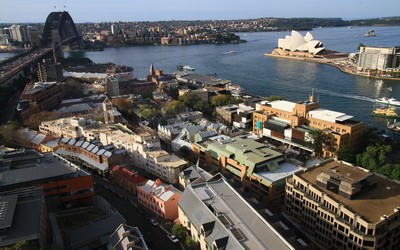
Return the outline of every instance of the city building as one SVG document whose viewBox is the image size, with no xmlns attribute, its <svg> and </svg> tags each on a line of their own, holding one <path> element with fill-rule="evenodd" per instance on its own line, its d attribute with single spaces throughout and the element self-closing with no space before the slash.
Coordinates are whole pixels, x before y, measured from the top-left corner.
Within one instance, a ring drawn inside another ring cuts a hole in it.
<svg viewBox="0 0 400 250">
<path fill-rule="evenodd" d="M 163 184 L 160 179 L 154 180 L 149 180 L 143 185 L 137 187 L 137 195 L 139 203 L 151 210 L 155 213 L 162 218 L 169 220 L 175 220 L 178 216 L 178 203 L 181 197 L 182 192 L 170 185 Z"/>
<path fill-rule="evenodd" d="M 39 113 L 41 111 L 48 111 L 58 107 L 60 104 L 64 96 L 64 89 L 63 84 L 55 82 L 37 82 L 35 83 L 30 83 L 26 84 L 25 88 L 21 96 L 18 104 L 17 109 L 22 120 L 26 120 L 33 114 Z"/>
<path fill-rule="evenodd" d="M 133 170 L 131 170 L 123 166 L 121 166 L 117 165 L 111 168 L 110 174 L 111 180 L 120 187 L 134 194 L 136 194 L 136 187 L 142 185 L 146 182 L 146 179 Z"/>
<path fill-rule="evenodd" d="M 281 235 L 246 201 L 241 196 L 219 173 L 206 182 L 192 183 L 187 186 L 178 204 L 179 214 L 179 220 L 185 228 L 189 230 L 191 238 L 200 245 L 200 249 L 204 250 L 209 249 L 278 249 L 282 250 L 287 249 L 296 249 Z"/>
<path fill-rule="evenodd" d="M 353 120 L 353 116 L 339 112 L 320 108 L 320 103 L 314 99 L 314 94 L 311 94 L 309 100 L 302 102 L 295 103 L 290 101 L 280 100 L 269 102 L 262 102 L 256 105 L 256 109 L 253 113 L 253 133 L 282 142 L 283 143 L 308 151 L 313 151 L 308 145 L 307 141 L 311 141 L 310 130 L 315 129 L 319 129 L 323 131 L 325 135 L 322 152 L 324 157 L 335 156 L 342 145 L 348 145 L 354 147 L 358 147 L 361 139 L 367 128 L 364 123 Z"/>
<path fill-rule="evenodd" d="M 64 137 L 75 138 L 84 137 L 88 140 L 98 139 L 101 131 L 108 131 L 110 130 L 109 126 L 97 121 L 80 117 L 69 117 L 60 119 L 48 121 L 43 121 L 39 126 L 39 131 L 44 134 L 53 136 L 58 137 Z"/>
<path fill-rule="evenodd" d="M 129 164 L 129 157 L 126 150 L 122 148 L 120 149 L 116 148 L 112 145 L 107 145 L 103 146 L 103 144 L 96 140 L 87 141 L 82 139 L 76 139 L 64 137 L 59 142 L 59 147 L 55 153 L 70 160 L 76 164 L 83 166 L 102 175 L 108 175 L 110 170 L 114 165 L 118 165 Z"/>
<path fill-rule="evenodd" d="M 112 144 L 119 148 L 125 148 L 129 154 L 132 165 L 136 166 L 160 178 L 169 183 L 178 183 L 178 175 L 180 171 L 188 165 L 188 162 L 180 158 L 174 154 L 170 154 L 161 148 L 159 137 L 154 136 L 147 132 L 135 133 L 126 129 L 124 131 L 120 130 L 116 130 L 100 133 L 100 141 L 104 144 Z"/>
<path fill-rule="evenodd" d="M 85 223 L 82 223 L 77 226 L 63 227 L 62 232 L 64 246 L 59 248 L 75 250 L 82 249 L 106 249 L 110 242 L 110 236 L 119 225 L 126 223 L 126 219 L 101 196 L 95 196 L 91 199 L 94 206 L 71 210 L 69 212 L 55 214 L 60 220 L 62 216 L 65 219 L 88 215 L 88 213 L 92 212 L 90 219 L 86 219 Z M 56 220 L 51 222 L 53 223 L 58 221 Z M 75 216 L 71 216 L 72 212 Z M 60 225 L 56 226 L 60 228 Z"/>
<path fill-rule="evenodd" d="M 387 48 L 375 47 L 361 46 L 360 49 L 357 67 L 358 70 L 384 70 L 395 69 L 399 70 L 400 66 L 400 49 L 396 48 Z"/>
<path fill-rule="evenodd" d="M 35 244 L 38 249 L 46 247 L 47 214 L 47 211 L 45 201 L 43 194 L 43 189 L 39 187 L 29 186 L 30 187 L 20 188 L 8 191 L 4 191 L 0 192 L 0 239 L 1 237 L 0 246 L 1 250 L 12 246 L 19 242 L 24 241 Z"/>
<path fill-rule="evenodd" d="M 234 104 L 232 105 L 231 105 L 216 107 L 217 119 L 221 122 L 227 125 L 236 127 L 237 128 L 247 129 L 251 129 L 253 124 L 252 120 L 252 116 L 254 108 L 250 106 L 246 106 L 245 104 L 240 104 L 236 105 Z"/>
<path fill-rule="evenodd" d="M 295 173 L 292 177 L 287 179 L 286 184 L 285 211 L 300 229 L 305 232 L 323 249 L 397 249 L 400 244 L 400 184 L 396 181 L 391 180 L 359 167 L 330 159 L 318 164 L 314 167 L 301 172 Z"/>
<path fill-rule="evenodd" d="M 219 171 L 230 179 L 232 178 L 241 185 L 243 191 L 252 191 L 260 201 L 266 202 L 272 206 L 278 207 L 282 205 L 285 192 L 285 179 L 292 174 L 301 170 L 299 167 L 287 162 L 282 154 L 269 148 L 264 144 L 257 142 L 253 139 L 247 138 L 244 139 L 239 137 L 231 138 L 218 137 L 216 140 L 194 145 L 194 151 L 204 158 L 205 163 L 212 168 Z"/>
<path fill-rule="evenodd" d="M 198 160 L 197 164 L 185 169 L 186 170 L 181 171 L 179 175 L 179 186 L 181 190 L 184 190 L 186 187 L 188 185 L 195 182 L 197 182 L 195 183 L 207 181 L 212 178 L 212 175 L 210 174 L 199 166 L 199 162 Z"/>
<path fill-rule="evenodd" d="M 133 227 L 128 225 L 122 224 L 111 234 L 110 239 L 110 244 L 112 249 L 120 250 L 129 249 L 134 249 L 147 250 L 149 249 L 146 244 L 145 239 L 144 241 L 143 235 L 138 227 Z"/>
<path fill-rule="evenodd" d="M 119 81 L 115 76 L 107 76 L 106 79 L 106 84 L 107 94 L 109 97 L 123 95 L 131 94 L 140 95 L 145 98 L 149 98 L 152 97 L 152 93 L 157 89 L 157 83 L 150 81 L 145 81 L 136 79 Z"/>
<path fill-rule="evenodd" d="M 34 150 L 13 150 L 9 151 L 5 151 L 2 155 L 0 167 L 2 173 L 0 179 L 0 186 L 1 190 L 13 190 L 18 188 L 32 186 L 34 185 L 43 187 L 43 193 L 46 198 L 51 199 L 53 204 L 58 204 L 63 207 L 71 207 L 84 204 L 90 204 L 92 195 L 94 197 L 93 184 L 93 180 L 91 174 L 79 168 L 79 167 L 64 159 L 60 158 L 53 154 L 41 154 Z"/>
<path fill-rule="evenodd" d="M 209 94 L 207 90 L 202 88 L 198 89 L 193 89 L 195 90 L 187 89 L 179 89 L 179 96 L 181 96 L 187 93 L 189 93 L 195 95 L 199 97 L 201 101 L 207 102 L 208 100 L 208 96 Z"/>
</svg>

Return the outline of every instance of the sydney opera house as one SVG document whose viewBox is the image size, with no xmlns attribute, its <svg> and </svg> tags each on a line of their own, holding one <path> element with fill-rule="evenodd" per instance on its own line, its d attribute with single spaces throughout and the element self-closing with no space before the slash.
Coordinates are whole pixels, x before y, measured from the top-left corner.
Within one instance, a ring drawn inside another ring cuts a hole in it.
<svg viewBox="0 0 400 250">
<path fill-rule="evenodd" d="M 286 37 L 284 38 L 279 38 L 278 41 L 278 48 L 279 48 L 285 51 L 296 52 L 304 52 L 309 53 L 315 55 L 321 54 L 324 52 L 325 48 L 323 47 L 323 43 L 319 41 L 314 39 L 311 33 L 309 32 L 303 37 L 299 32 L 292 30 L 291 35 L 286 35 Z"/>
</svg>

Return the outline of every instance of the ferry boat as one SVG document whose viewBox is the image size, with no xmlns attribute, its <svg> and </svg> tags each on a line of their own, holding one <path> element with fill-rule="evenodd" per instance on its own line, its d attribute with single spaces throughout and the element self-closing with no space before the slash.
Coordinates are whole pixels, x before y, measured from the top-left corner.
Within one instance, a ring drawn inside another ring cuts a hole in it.
<svg viewBox="0 0 400 250">
<path fill-rule="evenodd" d="M 398 99 L 392 98 L 383 97 L 381 98 L 380 98 L 373 100 L 377 103 L 385 104 L 389 105 L 400 106 L 400 101 L 396 100 Z"/>
<path fill-rule="evenodd" d="M 400 118 L 400 115 L 396 113 L 395 108 L 391 107 L 387 108 L 378 108 L 374 110 L 373 109 L 372 116 L 384 117 L 393 118 Z"/>
</svg>

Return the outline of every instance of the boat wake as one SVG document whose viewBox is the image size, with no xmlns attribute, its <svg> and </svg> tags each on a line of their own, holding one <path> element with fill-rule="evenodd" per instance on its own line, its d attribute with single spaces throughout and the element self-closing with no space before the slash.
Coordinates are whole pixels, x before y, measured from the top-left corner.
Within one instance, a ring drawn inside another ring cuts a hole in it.
<svg viewBox="0 0 400 250">
<path fill-rule="evenodd" d="M 331 96 L 344 97 L 342 98 L 354 99 L 363 101 L 374 102 L 374 100 L 375 99 L 364 96 L 352 95 L 348 94 L 344 94 L 328 91 L 321 90 L 317 90 L 317 92 L 326 95 Z"/>
</svg>

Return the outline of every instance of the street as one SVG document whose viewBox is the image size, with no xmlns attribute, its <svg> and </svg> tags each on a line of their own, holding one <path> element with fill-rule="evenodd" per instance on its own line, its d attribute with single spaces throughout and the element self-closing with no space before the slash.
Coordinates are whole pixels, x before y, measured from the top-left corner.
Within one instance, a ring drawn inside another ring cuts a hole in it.
<svg viewBox="0 0 400 250">
<path fill-rule="evenodd" d="M 109 202 L 111 206 L 115 208 L 126 220 L 128 225 L 133 226 L 137 226 L 143 234 L 147 244 L 149 248 L 154 249 L 174 249 L 178 250 L 182 249 L 179 243 L 174 243 L 168 239 L 167 234 L 160 226 L 153 226 L 148 218 L 152 217 L 158 220 L 162 226 L 165 222 L 165 221 L 152 215 L 152 212 L 147 209 L 143 207 L 135 201 L 133 201 L 147 213 L 143 214 L 139 213 L 138 209 L 131 204 L 129 199 L 133 198 L 128 196 L 127 192 L 121 192 L 120 193 L 121 189 L 115 187 L 103 180 L 99 178 L 95 178 L 95 189 L 96 195 L 100 195 Z M 124 196 L 119 195 L 124 193 Z M 108 189 L 104 188 L 105 185 Z M 116 192 L 112 192 L 113 189 Z"/>
</svg>

